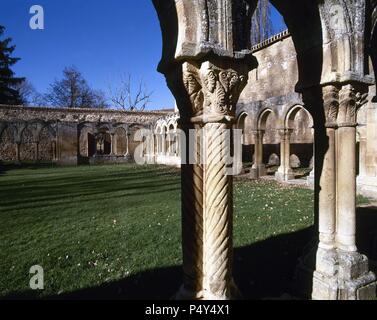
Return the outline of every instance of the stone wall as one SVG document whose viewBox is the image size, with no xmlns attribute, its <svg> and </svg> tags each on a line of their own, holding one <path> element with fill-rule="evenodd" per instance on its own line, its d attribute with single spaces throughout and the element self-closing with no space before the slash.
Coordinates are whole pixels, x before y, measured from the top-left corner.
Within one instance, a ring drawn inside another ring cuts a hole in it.
<svg viewBox="0 0 377 320">
<path fill-rule="evenodd" d="M 237 109 L 239 119 L 238 126 L 244 129 L 244 161 L 249 161 L 253 158 L 255 141 L 252 133 L 258 130 L 264 131 L 263 144 L 263 162 L 268 165 L 270 158 L 277 155 L 280 160 L 280 137 L 278 133 L 279 129 L 292 129 L 290 152 L 299 158 L 305 167 L 309 164 L 313 155 L 313 121 L 302 99 L 301 95 L 295 92 L 295 87 L 298 81 L 298 68 L 296 51 L 291 37 L 286 31 L 254 47 L 254 54 L 259 64 L 257 68 L 249 73 L 249 81 L 241 95 Z M 357 146 L 358 150 L 358 181 L 359 191 L 368 196 L 377 197 L 377 104 L 372 102 L 372 98 L 375 94 L 375 85 L 370 90 L 369 103 L 360 109 L 357 116 L 358 128 Z M 301 107 L 300 111 L 295 111 L 296 107 Z"/>
<path fill-rule="evenodd" d="M 154 123 L 169 112 L 128 112 L 113 110 L 73 109 L 47 108 L 36 108 L 16 106 L 0 106 L 0 160 L 15 162 L 54 162 L 61 165 L 76 165 L 82 161 L 86 164 L 96 152 L 95 137 L 101 132 L 113 137 L 111 154 L 107 162 L 118 162 L 127 156 L 127 152 L 132 153 L 136 146 L 132 139 L 134 132 L 140 128 L 152 128 Z"/>
</svg>

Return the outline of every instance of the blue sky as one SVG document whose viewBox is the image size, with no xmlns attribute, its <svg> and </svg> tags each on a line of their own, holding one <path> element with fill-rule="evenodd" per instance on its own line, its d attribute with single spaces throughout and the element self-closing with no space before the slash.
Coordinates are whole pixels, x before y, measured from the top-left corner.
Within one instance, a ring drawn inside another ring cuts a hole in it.
<svg viewBox="0 0 377 320">
<path fill-rule="evenodd" d="M 166 86 L 164 77 L 155 71 L 161 56 L 161 38 L 158 20 L 153 7 L 152 0 L 1 0 L 0 25 L 6 26 L 6 36 L 11 36 L 16 47 L 15 56 L 22 58 L 13 69 L 18 75 L 27 77 L 38 91 L 43 93 L 54 79 L 61 77 L 62 71 L 65 66 L 75 65 L 83 74 L 93 88 L 106 91 L 110 82 L 116 83 L 121 73 L 130 73 L 135 81 L 144 80 L 149 90 L 154 92 L 149 109 L 174 108 L 174 100 Z M 29 25 L 30 16 L 29 11 L 31 6 L 36 4 L 42 5 L 45 12 L 45 30 L 30 30 Z M 282 20 L 274 10 L 273 20 L 277 28 L 281 27 Z"/>
</svg>

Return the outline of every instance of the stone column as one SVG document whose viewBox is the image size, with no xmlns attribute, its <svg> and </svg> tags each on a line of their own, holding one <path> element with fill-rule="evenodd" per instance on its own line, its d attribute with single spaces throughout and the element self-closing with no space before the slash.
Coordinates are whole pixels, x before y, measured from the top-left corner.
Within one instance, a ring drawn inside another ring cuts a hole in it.
<svg viewBox="0 0 377 320">
<path fill-rule="evenodd" d="M 358 128 L 359 136 L 359 177 L 361 178 L 367 176 L 367 130 L 366 126 L 365 126 Z"/>
<path fill-rule="evenodd" d="M 328 86 L 323 89 L 323 99 L 326 118 L 325 120 L 326 134 L 325 138 L 327 142 L 323 151 L 324 155 L 322 169 L 322 174 L 319 181 L 319 241 L 319 248 L 330 250 L 335 249 L 336 215 L 336 139 L 335 135 L 336 127 L 337 115 L 339 104 L 339 90 L 333 86 Z M 320 265 L 321 259 L 317 259 L 317 265 Z"/>
<path fill-rule="evenodd" d="M 233 209 L 232 190 L 232 177 L 228 172 L 228 160 L 233 141 L 229 139 L 229 134 L 235 121 L 235 107 L 240 93 L 246 84 L 247 74 L 247 68 L 243 64 L 225 67 L 220 63 L 207 61 L 199 65 L 185 62 L 183 76 L 186 90 L 189 95 L 193 112 L 188 124 L 183 120 L 181 124 L 185 133 L 190 126 L 194 131 L 195 145 L 194 157 L 196 160 L 195 164 L 182 164 L 182 201 L 183 239 L 182 239 L 185 281 L 183 287 L 176 298 L 196 298 L 212 300 L 230 299 L 239 295 L 232 276 L 233 253 L 232 232 Z M 199 95 L 204 98 L 198 100 Z"/>
<path fill-rule="evenodd" d="M 52 153 L 53 161 L 57 161 L 58 160 L 57 157 L 57 141 L 55 140 L 53 141 L 52 142 Z"/>
<path fill-rule="evenodd" d="M 21 142 L 16 142 L 15 147 L 16 145 L 16 165 L 20 165 L 21 163 L 21 152 L 20 148 L 21 146 Z"/>
<path fill-rule="evenodd" d="M 240 94 L 247 82 L 248 72 L 257 65 L 250 47 L 250 23 L 254 8 L 246 1 L 235 1 L 213 0 L 209 6 L 207 1 L 178 1 L 152 0 L 160 18 L 163 40 L 163 54 L 158 70 L 165 74 L 168 85 L 175 97 L 180 111 L 182 131 L 186 132 L 190 129 L 194 129 L 194 144 L 198 145 L 196 156 L 206 155 L 203 163 L 189 164 L 182 164 L 182 207 L 184 284 L 176 298 L 219 299 L 228 299 L 236 297 L 238 293 L 232 277 L 232 216 L 233 212 L 232 193 L 232 179 L 228 174 L 228 166 L 226 152 L 233 149 L 233 142 L 227 139 L 228 133 L 235 121 L 236 107 Z"/>
<path fill-rule="evenodd" d="M 292 130 L 288 129 L 280 129 L 279 134 L 281 138 L 280 146 L 281 150 L 280 155 L 281 163 L 278 170 L 275 175 L 278 180 L 281 181 L 287 181 L 291 179 L 294 179 L 294 174 L 292 168 L 291 170 L 290 161 L 290 141 Z"/>
<path fill-rule="evenodd" d="M 357 102 L 353 86 L 348 85 L 342 88 L 340 92 L 340 105 L 338 119 L 337 141 L 338 145 L 337 174 L 337 236 L 336 238 L 339 249 L 346 251 L 357 252 L 356 243 L 356 124 Z"/>
<path fill-rule="evenodd" d="M 130 134 L 128 131 L 126 134 L 126 154 L 123 156 L 127 159 L 130 159 L 131 157 L 131 155 L 129 153 L 129 140 Z"/>
<path fill-rule="evenodd" d="M 330 300 L 345 300 L 366 299 L 374 297 L 376 288 L 375 275 L 369 271 L 367 257 L 357 252 L 355 237 L 356 233 L 356 118 L 357 108 L 364 103 L 365 95 L 361 94 L 352 85 L 345 85 L 340 89 L 333 86 L 323 88 L 324 107 L 326 116 L 326 122 L 327 145 L 323 149 L 324 156 L 319 188 L 319 224 L 320 240 L 317 253 L 316 268 L 313 280 L 313 299 Z"/>
<path fill-rule="evenodd" d="M 39 142 L 38 141 L 34 142 L 35 144 L 35 163 L 38 163 L 39 161 Z"/>
<path fill-rule="evenodd" d="M 266 168 L 264 163 L 263 162 L 263 145 L 264 131 L 262 130 L 257 130 L 252 132 L 254 139 L 255 142 L 254 161 L 250 174 L 252 179 L 257 179 L 262 176 L 266 176 Z"/>
<path fill-rule="evenodd" d="M 309 186 L 314 186 L 315 180 L 315 143 L 313 143 L 313 156 L 310 161 L 310 162 L 312 165 L 312 170 L 310 172 L 309 176 L 307 178 L 307 182 Z M 315 135 L 314 125 L 311 130 L 312 132 L 313 138 Z M 313 140 L 314 142 L 314 139 Z"/>
</svg>

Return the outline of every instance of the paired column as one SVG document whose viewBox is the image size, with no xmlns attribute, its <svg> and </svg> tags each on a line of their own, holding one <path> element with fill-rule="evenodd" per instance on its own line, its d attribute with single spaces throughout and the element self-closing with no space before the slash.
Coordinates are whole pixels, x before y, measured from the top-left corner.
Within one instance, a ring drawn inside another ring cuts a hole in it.
<svg viewBox="0 0 377 320">
<path fill-rule="evenodd" d="M 287 181 L 293 179 L 294 179 L 294 174 L 292 168 L 291 170 L 290 161 L 290 142 L 292 131 L 291 129 L 280 129 L 279 134 L 281 138 L 280 147 L 281 150 L 280 155 L 280 160 L 281 162 L 279 167 L 278 170 L 275 175 L 278 180 L 281 181 Z"/>
<path fill-rule="evenodd" d="M 359 134 L 359 177 L 361 178 L 367 176 L 367 151 L 368 153 L 367 146 L 367 129 L 365 125 L 364 127 L 360 127 L 358 130 Z"/>
<path fill-rule="evenodd" d="M 187 150 L 182 158 L 182 235 L 184 283 L 176 298 L 181 299 L 193 299 L 220 300 L 236 298 L 239 294 L 232 277 L 233 251 L 232 233 L 233 225 L 233 201 L 232 178 L 228 162 L 234 141 L 230 138 L 235 120 L 235 109 L 238 98 L 247 81 L 247 67 L 240 63 L 225 66 L 217 61 L 213 62 L 206 61 L 200 64 L 192 63 L 183 63 L 183 81 L 186 93 L 190 103 L 190 117 L 181 120 L 181 126 L 186 135 L 186 146 L 181 146 L 181 150 Z M 182 116 L 188 112 L 180 105 Z M 194 163 L 186 163 L 190 159 L 195 159 Z"/>
<path fill-rule="evenodd" d="M 263 146 L 264 130 L 256 130 L 252 132 L 254 139 L 255 146 L 254 155 L 254 161 L 250 174 L 252 179 L 257 179 L 262 176 L 266 176 L 266 167 L 264 163 L 263 162 Z"/>
<path fill-rule="evenodd" d="M 323 89 L 324 108 L 326 117 L 326 143 L 316 148 L 316 161 L 322 162 L 322 167 L 319 185 L 316 189 L 319 201 L 319 243 L 316 262 L 316 269 L 313 280 L 313 299 L 336 300 L 347 300 L 366 299 L 375 297 L 376 283 L 374 274 L 369 271 L 367 257 L 357 252 L 356 241 L 356 117 L 357 109 L 364 103 L 365 95 L 361 94 L 363 88 L 357 88 L 351 85 L 346 85 L 340 88 L 333 86 L 328 86 Z"/>
</svg>

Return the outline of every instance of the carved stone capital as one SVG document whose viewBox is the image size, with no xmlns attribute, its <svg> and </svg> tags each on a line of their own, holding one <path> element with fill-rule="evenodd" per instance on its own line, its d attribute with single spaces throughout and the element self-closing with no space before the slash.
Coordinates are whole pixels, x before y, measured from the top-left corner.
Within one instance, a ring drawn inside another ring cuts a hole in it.
<svg viewBox="0 0 377 320">
<path fill-rule="evenodd" d="M 335 86 L 326 86 L 322 88 L 323 94 L 323 99 L 324 107 L 326 122 L 326 127 L 331 128 L 332 128 L 336 127 L 339 108 L 339 89 Z"/>
<path fill-rule="evenodd" d="M 339 110 L 337 119 L 337 123 L 339 127 L 351 127 L 357 125 L 356 119 L 357 115 L 357 110 L 367 102 L 368 94 L 365 88 L 358 88 L 351 85 L 343 86 L 339 93 Z"/>
<path fill-rule="evenodd" d="M 219 65 L 209 61 L 199 64 L 187 62 L 183 64 L 183 82 L 186 92 L 189 97 L 191 105 L 191 121 L 195 123 L 228 122 L 234 122 L 235 118 L 236 105 L 240 95 L 247 83 L 248 75 L 248 69 L 247 65 L 235 64 L 227 66 Z"/>
</svg>

